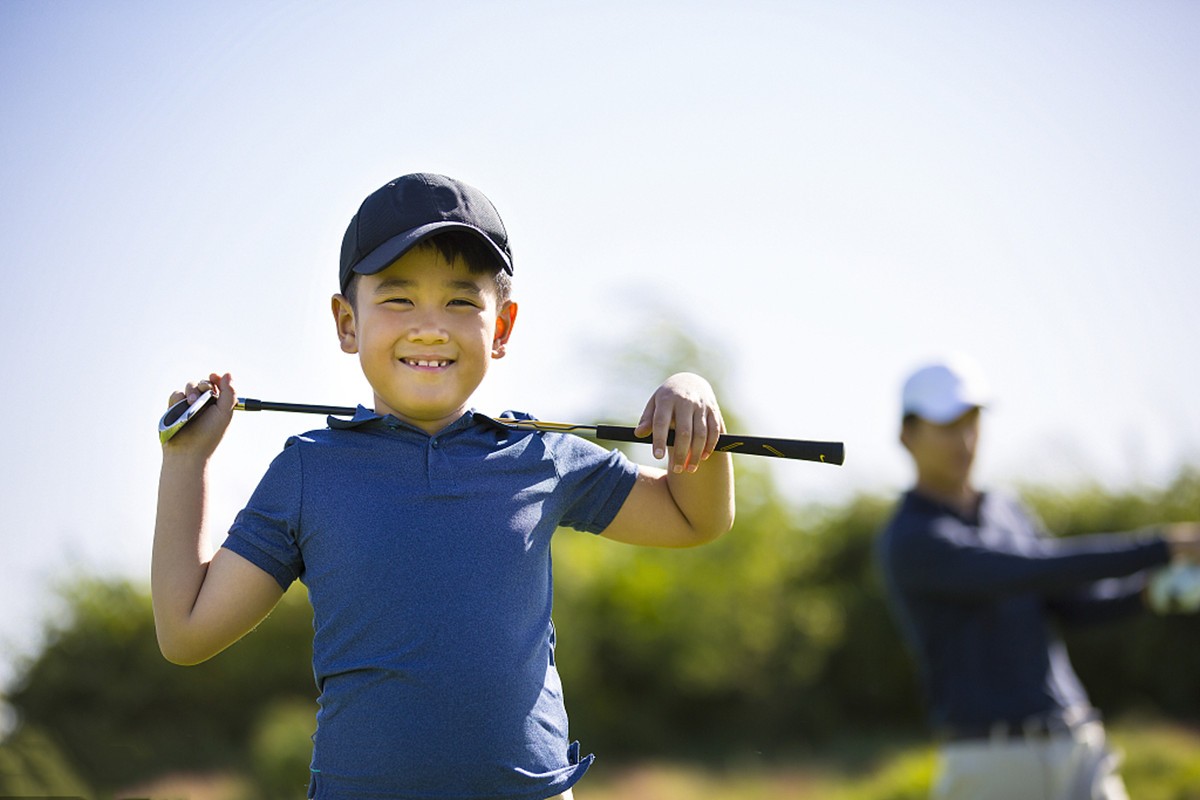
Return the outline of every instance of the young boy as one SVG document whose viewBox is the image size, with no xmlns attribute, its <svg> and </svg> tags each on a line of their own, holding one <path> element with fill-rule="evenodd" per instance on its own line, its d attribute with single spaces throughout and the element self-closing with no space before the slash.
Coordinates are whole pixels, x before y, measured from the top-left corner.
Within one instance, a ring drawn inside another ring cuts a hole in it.
<svg viewBox="0 0 1200 800">
<path fill-rule="evenodd" d="M 218 402 L 164 445 L 152 568 L 152 592 L 158 642 L 165 657 L 178 664 L 200 663 L 232 644 L 265 617 L 294 579 L 306 583 L 314 610 L 314 673 L 320 694 L 309 797 L 321 798 L 565 799 L 593 759 L 571 742 L 554 655 L 550 538 L 557 527 L 568 526 L 631 544 L 683 547 L 709 542 L 733 526 L 733 472 L 728 454 L 712 454 L 724 422 L 711 388 L 701 377 L 686 372 L 669 377 L 651 396 L 637 425 L 668 469 L 647 468 L 573 435 L 506 430 L 468 406 L 491 361 L 506 354 L 518 307 L 509 296 L 512 261 L 506 231 L 492 204 L 478 190 L 440 175 L 418 174 L 400 177 L 366 197 L 345 234 L 333 314 L 342 351 L 357 355 L 374 395 L 373 410 L 360 406 L 353 420 L 329 419 L 329 427 L 289 439 L 214 555 L 202 532 L 206 466 L 232 417 L 236 396 L 230 376 L 214 374 L 171 395 L 171 403 L 212 389 Z"/>
</svg>

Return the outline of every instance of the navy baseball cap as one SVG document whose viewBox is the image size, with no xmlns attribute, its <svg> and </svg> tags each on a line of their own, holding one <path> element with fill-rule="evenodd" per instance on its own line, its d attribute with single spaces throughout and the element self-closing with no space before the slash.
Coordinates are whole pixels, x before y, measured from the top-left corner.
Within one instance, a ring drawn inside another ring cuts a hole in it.
<svg viewBox="0 0 1200 800">
<path fill-rule="evenodd" d="M 445 231 L 463 231 L 478 236 L 495 254 L 499 265 L 509 274 L 513 273 L 512 259 L 506 231 L 497 210 L 484 194 L 475 188 L 445 176 L 427 173 L 416 173 L 399 177 L 370 194 L 363 202 L 349 224 L 343 239 L 340 263 L 340 289 L 345 292 L 353 274 L 374 274 L 384 269 L 425 238 Z"/>
</svg>

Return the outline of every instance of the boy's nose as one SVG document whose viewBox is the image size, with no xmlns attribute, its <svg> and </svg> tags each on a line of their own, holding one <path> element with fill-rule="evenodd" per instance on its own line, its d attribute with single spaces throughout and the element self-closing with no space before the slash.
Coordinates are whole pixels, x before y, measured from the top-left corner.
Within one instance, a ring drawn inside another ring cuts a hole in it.
<svg viewBox="0 0 1200 800">
<path fill-rule="evenodd" d="M 449 339 L 446 327 L 438 320 L 431 316 L 415 320 L 409 332 L 408 337 L 411 341 L 424 343 L 443 342 Z"/>
</svg>

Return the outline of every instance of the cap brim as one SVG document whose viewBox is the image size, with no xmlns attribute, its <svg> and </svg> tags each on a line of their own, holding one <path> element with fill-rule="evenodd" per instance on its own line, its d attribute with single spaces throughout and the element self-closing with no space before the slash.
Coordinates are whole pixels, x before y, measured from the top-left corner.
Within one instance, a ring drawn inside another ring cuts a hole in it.
<svg viewBox="0 0 1200 800">
<path fill-rule="evenodd" d="M 511 258 L 498 247 L 486 233 L 475 227 L 454 221 L 437 221 L 411 229 L 386 241 L 358 262 L 353 269 L 353 273 L 363 275 L 375 274 L 383 270 L 423 240 L 437 233 L 449 231 L 461 231 L 473 234 L 486 244 L 496 256 L 505 271 L 511 275 L 513 271 Z"/>
<path fill-rule="evenodd" d="M 970 411 L 985 407 L 983 402 L 970 402 L 963 400 L 959 400 L 950 405 L 933 409 L 928 408 L 922 409 L 912 409 L 910 412 L 927 421 L 939 425 L 944 425 L 954 422 Z"/>
</svg>

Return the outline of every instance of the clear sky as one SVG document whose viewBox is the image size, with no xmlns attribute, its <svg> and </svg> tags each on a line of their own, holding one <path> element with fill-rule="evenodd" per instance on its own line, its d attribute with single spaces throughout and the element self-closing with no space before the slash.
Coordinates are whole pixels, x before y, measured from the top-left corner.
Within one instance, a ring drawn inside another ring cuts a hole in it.
<svg viewBox="0 0 1200 800">
<path fill-rule="evenodd" d="M 154 425 L 172 388 L 212 370 L 230 371 L 245 396 L 347 405 L 371 399 L 354 360 L 337 350 L 329 308 L 342 230 L 365 194 L 408 171 L 441 171 L 477 185 L 497 204 L 513 238 L 520 315 L 509 356 L 497 364 L 476 404 L 485 412 L 518 407 L 545 419 L 581 419 L 619 376 L 596 368 L 606 347 L 632 342 L 652 352 L 659 319 L 679 319 L 729 372 L 722 402 L 754 433 L 846 441 L 845 468 L 789 462 L 772 465 L 780 486 L 798 502 L 838 502 L 858 491 L 895 492 L 911 477 L 896 438 L 899 385 L 907 370 L 948 349 L 969 352 L 989 375 L 998 399 L 987 420 L 978 476 L 987 485 L 1102 483 L 1112 487 L 1159 485 L 1200 456 L 1200 269 L 1200 4 L 1184 0 L 1069 2 L 425 2 L 86 2 L 0 0 L 0 286 L 4 287 L 1 494 L 0 655 L 27 648 L 54 584 L 85 572 L 147 577 L 159 457 Z M 285 438 L 316 420 L 265 414 L 237 419 L 213 466 L 212 528 L 223 531 Z"/>
</svg>

